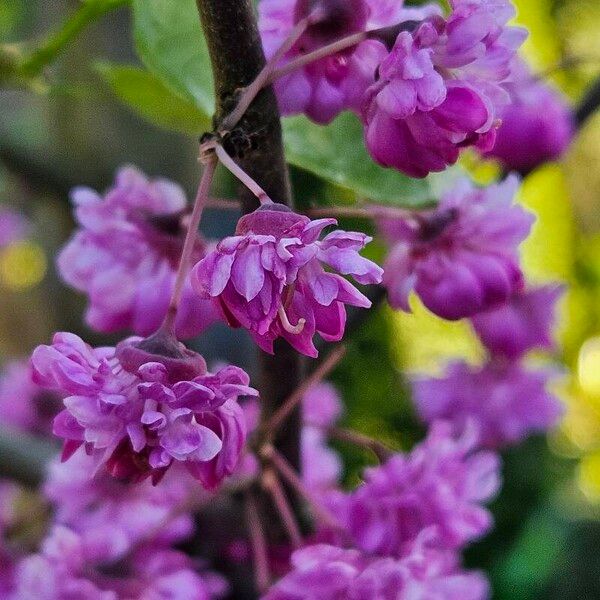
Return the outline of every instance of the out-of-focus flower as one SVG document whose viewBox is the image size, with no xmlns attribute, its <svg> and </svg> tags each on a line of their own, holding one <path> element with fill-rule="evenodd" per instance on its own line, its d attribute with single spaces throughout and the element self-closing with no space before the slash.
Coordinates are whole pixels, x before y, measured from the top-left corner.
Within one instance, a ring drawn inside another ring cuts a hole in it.
<svg viewBox="0 0 600 600">
<path fill-rule="evenodd" d="M 81 445 L 97 459 L 97 469 L 103 464 L 114 477 L 138 481 L 150 476 L 156 484 L 174 462 L 182 463 L 206 487 L 214 487 L 235 468 L 245 437 L 243 414 L 237 402 L 238 396 L 252 396 L 258 393 L 248 386 L 249 376 L 241 369 L 228 365 L 214 374 L 207 373 L 205 359 L 173 340 L 130 338 L 115 348 L 93 349 L 71 333 L 56 333 L 51 346 L 39 346 L 33 353 L 32 360 L 36 381 L 42 385 L 58 389 L 67 396 L 64 401 L 65 408 L 54 421 L 54 433 L 65 440 L 64 457 L 68 458 Z"/>
<path fill-rule="evenodd" d="M 31 366 L 26 361 L 14 361 L 7 364 L 3 372 L 0 376 L 0 422 L 5 426 L 24 431 L 37 434 L 50 434 L 52 430 L 52 421 L 62 407 L 62 397 L 54 391 L 46 389 L 34 383 Z"/>
<path fill-rule="evenodd" d="M 492 517 L 482 504 L 492 498 L 500 486 L 500 460 L 494 452 L 477 450 L 477 434 L 473 427 L 465 429 L 460 436 L 455 435 L 451 423 L 437 421 L 432 424 L 427 438 L 408 454 L 396 454 L 379 466 L 367 469 L 364 476 L 364 483 L 344 498 L 336 514 L 342 515 L 342 519 L 357 547 L 372 555 L 402 557 L 426 529 L 434 536 L 434 546 L 441 550 L 457 550 L 486 533 L 492 525 Z"/>
<path fill-rule="evenodd" d="M 100 569 L 107 566 L 95 563 L 87 558 L 85 542 L 76 533 L 62 526 L 55 526 L 43 543 L 41 552 L 24 558 L 15 569 L 13 589 L 7 596 L 12 600 L 23 600 L 27 599 L 52 600 L 80 599 L 91 600 L 119 600 L 133 598 L 148 599 L 171 598 L 175 600 L 211 600 L 222 597 L 228 587 L 222 578 L 212 573 L 200 573 L 195 570 L 190 558 L 181 552 L 159 548 L 142 547 L 134 553 L 120 571 L 126 575 L 109 577 Z"/>
<path fill-rule="evenodd" d="M 441 600 L 482 600 L 488 596 L 489 587 L 485 578 L 480 573 L 464 571 L 444 554 L 425 549 L 418 544 L 402 559 L 371 557 L 356 550 L 321 544 L 306 547 L 292 554 L 292 569 L 264 596 L 264 600 L 351 600 L 414 599 Z"/>
<path fill-rule="evenodd" d="M 371 209 L 380 229 L 391 248 L 385 264 L 384 281 L 392 307 L 409 311 L 409 295 L 414 290 L 428 309 L 444 319 L 455 320 L 468 317 L 503 303 L 524 287 L 524 279 L 519 263 L 517 248 L 528 235 L 535 217 L 513 202 L 519 183 L 518 178 L 512 177 L 501 183 L 482 189 L 475 188 L 467 179 L 442 198 L 437 208 L 431 211 L 416 214 L 410 218 L 400 215 L 394 218 L 387 209 L 383 215 L 375 206 Z"/>
<path fill-rule="evenodd" d="M 489 351 L 493 354 L 504 356 L 510 359 L 516 359 L 534 348 L 553 349 L 552 328 L 556 305 L 564 290 L 563 286 L 556 285 L 545 286 L 515 293 L 507 303 L 495 309 L 472 316 L 472 324 L 478 336 Z"/>
<path fill-rule="evenodd" d="M 371 239 L 366 234 L 336 230 L 319 240 L 319 236 L 325 227 L 336 224 L 335 219 L 323 219 L 312 221 L 280 205 L 269 203 L 239 221 L 235 236 L 224 239 L 193 268 L 192 283 L 202 298 L 215 298 L 228 325 L 247 328 L 259 346 L 266 352 L 273 353 L 273 342 L 279 337 L 284 337 L 297 351 L 315 358 L 318 354 L 313 342 L 315 332 L 328 342 L 342 339 L 346 319 L 345 304 L 368 308 L 371 302 L 342 276 L 324 269 L 324 265 L 363 284 L 380 283 L 383 270 L 371 261 L 360 256 L 359 252 Z"/>
<path fill-rule="evenodd" d="M 560 401 L 546 389 L 551 372 L 527 370 L 518 363 L 498 361 L 491 362 L 480 368 L 474 368 L 461 361 L 450 365 L 444 377 L 438 379 L 425 377 L 416 378 L 413 382 L 413 394 L 418 413 L 425 422 L 431 423 L 438 419 L 445 419 L 453 423 L 458 432 L 468 425 L 475 423 L 479 437 L 479 443 L 487 447 L 496 448 L 518 443 L 532 433 L 546 431 L 557 425 L 564 410 Z"/>
<path fill-rule="evenodd" d="M 186 230 L 185 223 L 186 198 L 182 189 L 174 183 L 162 179 L 150 180 L 133 167 L 125 167 L 117 173 L 115 184 L 103 197 L 89 188 L 77 188 L 72 193 L 78 229 L 59 255 L 58 264 L 60 275 L 72 287 L 87 294 L 90 299 L 85 319 L 91 327 L 102 332 L 112 332 L 127 328 L 139 335 L 149 335 L 159 327 L 166 313 L 175 278 Z M 187 281 L 177 316 L 176 327 L 179 338 L 194 337 L 219 317 L 210 303 L 199 301 Z M 206 246 L 198 235 L 194 252 L 195 259 L 199 260 L 205 254 Z"/>
<path fill-rule="evenodd" d="M 86 549 L 86 558 L 98 563 L 117 561 L 142 542 L 151 542 L 154 547 L 164 547 L 182 541 L 193 532 L 193 519 L 184 509 L 192 493 L 191 480 L 185 472 L 174 470 L 169 472 L 158 485 L 154 486 L 148 481 L 135 485 L 119 481 L 102 472 L 92 477 L 95 466 L 95 459 L 79 449 L 67 463 L 56 461 L 50 465 L 49 471 L 44 487 L 44 494 L 54 505 L 54 520 L 56 524 L 66 526 L 79 535 Z M 195 490 L 194 499 L 199 495 Z"/>
<path fill-rule="evenodd" d="M 508 0 L 451 0 L 452 11 L 447 20 L 437 15 L 427 19 L 412 32 L 402 31 L 390 53 L 382 62 L 378 70 L 379 79 L 367 92 L 363 110 L 366 144 L 373 158 L 383 166 L 394 167 L 413 177 L 424 177 L 432 171 L 441 171 L 458 160 L 461 149 L 472 145 L 486 151 L 493 147 L 501 113 L 510 98 L 503 84 L 510 77 L 513 57 L 526 36 L 526 31 L 506 25 L 514 15 L 514 8 Z"/>
<path fill-rule="evenodd" d="M 297 22 L 311 14 L 319 14 L 320 18 L 310 26 L 282 60 L 283 64 L 346 36 L 360 32 L 393 25 L 439 12 L 439 7 L 420 9 L 404 9 L 402 0 L 262 0 L 259 4 L 259 25 L 264 48 L 268 58 L 274 55 L 289 35 Z M 359 112 L 364 92 L 374 82 L 377 66 L 386 55 L 385 45 L 378 40 L 370 39 L 350 48 L 318 60 L 281 78 L 274 83 L 281 111 L 285 115 L 305 113 L 314 121 L 324 124 L 329 122 L 343 110 L 350 109 Z"/>
<path fill-rule="evenodd" d="M 30 225 L 28 221 L 23 215 L 16 211 L 9 208 L 0 206 L 0 249 L 22 240 L 26 238 L 30 232 Z"/>
<path fill-rule="evenodd" d="M 6 544 L 5 536 L 8 529 L 14 524 L 15 516 L 15 508 L 20 492 L 18 485 L 13 482 L 6 480 L 0 480 L 0 597 L 6 597 L 11 588 L 12 582 L 14 562 L 10 552 Z"/>
<path fill-rule="evenodd" d="M 498 130 L 495 145 L 483 155 L 499 159 L 505 169 L 526 174 L 543 163 L 560 158 L 568 147 L 575 133 L 575 123 L 574 112 L 567 99 L 559 90 L 532 74 L 525 62 L 520 59 L 515 59 L 512 79 L 505 85 L 511 96 L 511 101 L 500 113 L 502 124 Z"/>
</svg>

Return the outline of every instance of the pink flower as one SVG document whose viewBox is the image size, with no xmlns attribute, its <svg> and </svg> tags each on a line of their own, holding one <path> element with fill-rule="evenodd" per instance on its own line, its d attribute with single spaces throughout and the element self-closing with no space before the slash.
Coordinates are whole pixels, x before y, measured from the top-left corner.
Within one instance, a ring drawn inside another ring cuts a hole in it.
<svg viewBox="0 0 600 600">
<path fill-rule="evenodd" d="M 248 386 L 249 378 L 243 370 L 232 366 L 225 367 L 213 375 L 206 372 L 206 365 L 201 356 L 186 349 L 183 345 L 156 337 L 143 341 L 133 338 L 114 348 L 93 349 L 72 333 L 56 333 L 52 346 L 39 346 L 33 353 L 32 362 L 36 379 L 40 384 L 58 389 L 68 396 L 64 400 L 65 408 L 54 421 L 54 433 L 65 440 L 65 455 L 66 459 L 81 445 L 97 458 L 98 468 L 103 464 L 114 477 L 141 480 L 150 475 L 156 484 L 175 461 L 181 463 L 207 487 L 213 487 L 235 467 L 245 436 L 241 413 L 236 404 L 238 396 L 253 396 L 258 393 Z M 220 465 L 208 477 L 205 470 L 212 460 Z M 232 432 L 231 419 L 239 419 L 239 425 Z"/>
<path fill-rule="evenodd" d="M 438 419 L 446 419 L 460 432 L 469 424 L 475 424 L 481 446 L 499 448 L 518 443 L 533 433 L 546 431 L 557 425 L 564 409 L 559 400 L 546 389 L 551 372 L 527 370 L 517 363 L 491 362 L 480 368 L 471 367 L 464 363 L 458 362 L 450 365 L 442 378 L 417 377 L 413 382 L 413 394 L 418 413 L 425 422 L 431 423 Z"/>
<path fill-rule="evenodd" d="M 416 214 L 411 219 L 404 216 L 395 217 L 376 208 L 371 209 L 382 233 L 391 247 L 385 265 L 384 281 L 392 307 L 410 312 L 409 295 L 414 290 L 428 309 L 444 319 L 455 320 L 468 317 L 504 303 L 514 294 L 523 289 L 524 279 L 520 268 L 517 247 L 527 237 L 535 217 L 512 202 L 520 181 L 515 176 L 504 182 L 484 189 L 478 189 L 465 180 L 450 193 L 444 196 L 435 210 Z"/>
<path fill-rule="evenodd" d="M 52 430 L 52 420 L 60 410 L 62 405 L 62 399 L 60 395 L 34 383 L 31 366 L 26 361 L 13 361 L 8 363 L 0 377 L 0 420 L 3 425 L 20 430 L 37 434 L 49 434 Z"/>
<path fill-rule="evenodd" d="M 477 437 L 474 427 L 464 431 L 460 437 L 455 436 L 449 423 L 439 421 L 433 423 L 426 439 L 406 455 L 397 454 L 381 465 L 365 470 L 364 483 L 346 497 L 344 510 L 335 514 L 344 514 L 344 522 L 357 546 L 366 552 L 384 556 L 402 557 L 425 530 L 431 531 L 433 545 L 440 550 L 457 550 L 486 533 L 492 525 L 492 516 L 481 504 L 493 497 L 500 487 L 499 458 L 494 453 L 476 450 Z"/>
<path fill-rule="evenodd" d="M 428 600 L 483 600 L 488 597 L 489 589 L 488 583 L 480 573 L 462 571 L 455 560 L 449 560 L 445 555 L 434 552 L 417 543 L 411 552 L 401 559 L 370 557 L 358 551 L 324 544 L 318 544 L 298 550 L 292 555 L 292 570 L 270 589 L 263 600 L 380 600 L 389 599 L 402 600 L 410 598 Z"/>
<path fill-rule="evenodd" d="M 8 207 L 0 207 L 0 249 L 26 238 L 30 231 L 30 224 L 26 218 L 20 213 Z"/>
<path fill-rule="evenodd" d="M 117 173 L 115 185 L 103 197 L 89 188 L 77 188 L 72 193 L 78 229 L 59 255 L 58 266 L 62 278 L 76 290 L 86 293 L 90 298 L 85 320 L 93 328 L 102 332 L 112 332 L 128 328 L 139 335 L 149 335 L 158 329 L 166 313 L 184 240 L 186 200 L 183 190 L 175 184 L 166 180 L 149 180 L 140 171 L 127 166 Z M 183 338 L 195 337 L 218 317 L 209 303 L 198 301 L 188 282 L 185 288 L 176 323 L 178 335 Z M 198 235 L 195 251 L 196 260 L 205 255 L 205 244 Z"/>
<path fill-rule="evenodd" d="M 273 342 L 280 337 L 286 339 L 293 347 L 307 356 L 316 357 L 318 353 L 313 342 L 313 336 L 318 332 L 326 341 L 337 341 L 342 338 L 346 321 L 345 304 L 368 308 L 371 302 L 341 275 L 323 270 L 325 265 L 364 284 L 379 283 L 382 277 L 382 269 L 357 253 L 372 239 L 361 233 L 334 230 L 319 242 L 319 235 L 326 226 L 337 224 L 334 219 L 311 220 L 279 205 L 268 204 L 239 220 L 235 236 L 223 239 L 216 248 L 196 265 L 192 273 L 192 283 L 202 298 L 215 298 L 226 322 L 232 326 L 247 328 L 259 346 L 266 352 L 273 353 Z"/>
<path fill-rule="evenodd" d="M 366 93 L 363 109 L 366 144 L 373 158 L 384 166 L 393 167 L 413 177 L 424 177 L 433 171 L 441 171 L 457 161 L 462 148 L 472 145 L 487 151 L 493 147 L 502 109 L 510 100 L 503 84 L 511 74 L 511 61 L 526 35 L 524 30 L 506 26 L 507 21 L 514 16 L 514 9 L 508 0 L 452 0 L 453 11 L 446 20 L 437 15 L 427 19 L 411 33 L 404 31 L 400 33 L 392 50 L 382 61 L 378 70 L 379 78 Z"/>
<path fill-rule="evenodd" d="M 440 9 L 403 9 L 403 2 L 399 0 L 262 0 L 259 4 L 259 25 L 265 51 L 268 58 L 277 51 L 298 21 L 319 10 L 322 17 L 315 24 L 311 25 L 282 60 L 283 64 L 339 39 L 355 33 L 392 25 L 415 18 L 421 18 Z M 366 40 L 358 45 L 316 61 L 276 81 L 275 87 L 281 111 L 285 115 L 305 113 L 314 121 L 324 124 L 329 122 L 343 110 L 349 109 L 359 113 L 364 92 L 374 82 L 377 67 L 386 54 L 385 44 L 376 40 Z"/>
<path fill-rule="evenodd" d="M 525 174 L 546 162 L 560 158 L 568 147 L 575 133 L 575 121 L 574 112 L 567 99 L 559 90 L 532 74 L 525 62 L 515 58 L 512 80 L 506 83 L 506 87 L 510 94 L 511 103 L 503 109 L 500 116 L 502 123 L 498 131 L 494 147 L 483 155 L 499 159 L 506 170 L 513 170 Z"/>
<path fill-rule="evenodd" d="M 529 290 L 516 292 L 507 303 L 495 309 L 480 313 L 472 317 L 472 324 L 478 336 L 489 351 L 493 354 L 504 356 L 510 359 L 516 359 L 534 348 L 553 349 L 552 326 L 555 314 L 556 305 L 564 290 L 563 286 L 557 285 L 549 285 Z"/>
</svg>

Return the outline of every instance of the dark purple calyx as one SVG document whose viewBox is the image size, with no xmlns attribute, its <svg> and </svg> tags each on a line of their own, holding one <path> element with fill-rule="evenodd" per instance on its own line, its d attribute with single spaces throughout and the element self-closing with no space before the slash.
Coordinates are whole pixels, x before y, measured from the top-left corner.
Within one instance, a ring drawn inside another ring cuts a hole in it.
<svg viewBox="0 0 600 600">
<path fill-rule="evenodd" d="M 251 233 L 258 235 L 271 235 L 276 238 L 287 237 L 295 237 L 291 231 L 294 227 L 298 226 L 302 227 L 311 221 L 308 217 L 295 213 L 288 207 L 282 204 L 270 203 L 261 206 L 254 212 L 244 216 L 239 220 L 236 229 L 236 235 L 244 235 Z"/>
<path fill-rule="evenodd" d="M 309 26 L 299 42 L 302 51 L 310 51 L 344 37 L 364 30 L 369 16 L 369 7 L 364 0 L 297 0 L 294 17 L 296 23 L 316 11 L 320 13 L 321 17 L 317 22 Z"/>
<path fill-rule="evenodd" d="M 459 214 L 457 208 L 450 208 L 450 209 L 427 216 L 419 216 L 419 236 L 421 241 L 430 241 L 441 235 L 450 224 L 455 221 Z"/>
<path fill-rule="evenodd" d="M 124 369 L 129 372 L 135 374 L 142 365 L 153 362 L 163 364 L 167 370 L 169 381 L 173 383 L 180 381 L 188 381 L 205 374 L 207 370 L 206 362 L 201 355 L 188 349 L 172 335 L 162 330 L 139 342 L 123 341 L 116 346 L 116 356 Z"/>
</svg>

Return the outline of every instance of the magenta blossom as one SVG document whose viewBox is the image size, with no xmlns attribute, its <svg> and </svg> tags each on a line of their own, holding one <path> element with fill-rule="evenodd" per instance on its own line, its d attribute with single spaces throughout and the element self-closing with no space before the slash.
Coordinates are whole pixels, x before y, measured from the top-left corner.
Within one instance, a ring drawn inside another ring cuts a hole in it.
<svg viewBox="0 0 600 600">
<path fill-rule="evenodd" d="M 428 309 L 444 319 L 455 320 L 468 317 L 506 302 L 515 293 L 524 287 L 524 279 L 519 264 L 517 247 L 528 235 L 534 220 L 534 216 L 512 202 L 520 182 L 514 176 L 501 183 L 482 189 L 475 188 L 467 179 L 443 197 L 436 209 L 416 214 L 412 217 L 390 215 L 389 210 L 372 208 L 380 229 L 391 248 L 385 264 L 384 284 L 392 307 L 410 312 L 409 295 L 414 290 Z"/>
<path fill-rule="evenodd" d="M 228 588 L 222 578 L 210 572 L 202 573 L 195 570 L 192 560 L 181 552 L 144 546 L 135 552 L 118 570 L 123 576 L 106 576 L 106 568 L 111 565 L 97 563 L 89 559 L 85 542 L 74 532 L 62 526 L 55 526 L 44 541 L 40 552 L 22 559 L 15 568 L 13 590 L 7 597 L 11 600 L 65 600 L 69 599 L 102 600 L 152 599 L 193 600 L 211 600 L 222 597 Z"/>
<path fill-rule="evenodd" d="M 20 241 L 27 237 L 30 231 L 30 224 L 26 218 L 20 213 L 10 208 L 6 207 L 0 206 L 0 249 L 12 244 Z"/>
<path fill-rule="evenodd" d="M 232 326 L 246 328 L 264 351 L 272 353 L 274 341 L 281 336 L 301 353 L 313 357 L 319 355 L 312 340 L 316 332 L 326 341 L 337 341 L 342 338 L 346 322 L 345 304 L 366 308 L 370 307 L 370 301 L 343 277 L 337 273 L 323 270 L 325 265 L 364 284 L 380 283 L 383 270 L 371 261 L 360 256 L 359 252 L 371 239 L 366 234 L 336 230 L 319 240 L 319 236 L 325 227 L 336 224 L 335 219 L 323 219 L 312 221 L 307 217 L 299 215 L 282 206 L 270 203 L 239 220 L 235 236 L 223 239 L 216 248 L 196 265 L 192 273 L 192 283 L 202 298 L 215 298 L 226 322 Z"/>
<path fill-rule="evenodd" d="M 568 147 L 575 133 L 575 120 L 574 111 L 568 100 L 559 90 L 532 74 L 525 62 L 515 58 L 512 80 L 506 84 L 512 100 L 501 112 L 502 124 L 498 131 L 495 146 L 483 154 L 487 156 L 499 159 L 506 170 L 513 170 L 525 174 L 546 162 L 560 158 Z"/>
<path fill-rule="evenodd" d="M 264 600 L 395 600 L 483 600 L 488 597 L 489 585 L 480 573 L 463 571 L 456 565 L 456 561 L 449 560 L 445 555 L 427 550 L 416 544 L 413 550 L 401 559 L 370 557 L 358 551 L 324 544 L 303 547 L 292 555 L 292 569 L 264 596 Z"/>
<path fill-rule="evenodd" d="M 60 395 L 34 383 L 31 366 L 26 361 L 12 361 L 6 365 L 4 371 L 0 376 L 0 423 L 11 428 L 36 434 L 50 434 L 52 430 L 52 421 L 62 407 L 62 399 Z"/>
<path fill-rule="evenodd" d="M 546 389 L 552 372 L 527 370 L 517 363 L 501 362 L 491 362 L 480 368 L 471 367 L 465 363 L 457 362 L 449 366 L 443 378 L 418 377 L 413 382 L 413 394 L 418 413 L 425 422 L 432 423 L 437 419 L 446 419 L 452 423 L 457 431 L 461 431 L 466 425 L 475 423 L 481 445 L 492 448 L 498 448 L 518 443 L 532 433 L 546 431 L 557 425 L 564 409 L 559 400 Z"/>
<path fill-rule="evenodd" d="M 340 515 L 357 546 L 366 552 L 383 556 L 402 557 L 423 531 L 428 530 L 434 539 L 433 545 L 442 551 L 457 550 L 486 533 L 492 525 L 492 517 L 482 504 L 492 498 L 500 488 L 499 457 L 492 452 L 476 450 L 477 436 L 474 428 L 467 429 L 459 436 L 454 435 L 451 424 L 439 421 L 433 423 L 426 439 L 407 454 L 395 454 L 382 465 L 365 470 L 364 484 L 348 495 L 336 513 Z"/>
<path fill-rule="evenodd" d="M 198 491 L 192 487 L 193 481 L 184 471 L 173 469 L 154 487 L 148 480 L 135 486 L 120 481 L 103 472 L 91 477 L 95 467 L 95 459 L 79 449 L 67 463 L 52 462 L 44 487 L 44 493 L 54 506 L 54 520 L 56 524 L 66 526 L 79 535 L 86 549 L 86 557 L 99 563 L 119 560 L 142 542 L 152 542 L 154 547 L 165 547 L 184 540 L 190 536 L 193 530 L 193 521 L 189 513 L 182 510 L 192 496 L 197 499 Z"/>
<path fill-rule="evenodd" d="M 65 440 L 64 454 L 66 459 L 81 445 L 97 459 L 98 468 L 103 464 L 114 477 L 137 480 L 150 476 L 156 484 L 174 462 L 181 463 L 207 487 L 214 487 L 235 468 L 245 437 L 242 412 L 236 400 L 240 396 L 253 396 L 258 393 L 248 386 L 249 376 L 238 367 L 228 366 L 213 374 L 207 373 L 205 363 L 201 356 L 185 349 L 182 344 L 162 345 L 157 337 L 142 341 L 133 337 L 114 348 L 93 349 L 72 333 L 57 333 L 51 346 L 39 346 L 33 353 L 32 362 L 37 383 L 58 389 L 67 396 L 64 401 L 65 408 L 54 421 L 54 433 Z M 160 348 L 160 354 L 151 344 Z"/>
<path fill-rule="evenodd" d="M 424 177 L 433 171 L 441 171 L 457 161 L 462 148 L 474 146 L 487 151 L 493 147 L 502 109 L 510 100 L 503 83 L 510 78 L 512 60 L 526 36 L 526 31 L 505 25 L 514 15 L 514 8 L 508 0 L 451 0 L 452 12 L 447 19 L 437 16 L 428 18 L 412 32 L 404 31 L 400 33 L 392 50 L 383 60 L 378 70 L 379 79 L 367 92 L 363 108 L 366 144 L 373 158 L 384 166 L 393 167 L 413 177 Z"/>
<path fill-rule="evenodd" d="M 515 293 L 507 303 L 495 309 L 475 315 L 472 319 L 473 326 L 478 336 L 489 351 L 493 354 L 503 356 L 510 359 L 516 359 L 534 348 L 553 349 L 552 328 L 557 303 L 563 293 L 564 289 L 561 285 L 549 285 Z"/>
<path fill-rule="evenodd" d="M 59 255 L 58 266 L 62 278 L 76 290 L 86 293 L 90 299 L 85 319 L 91 327 L 102 332 L 112 332 L 128 328 L 139 335 L 149 335 L 158 329 L 166 313 L 184 240 L 186 199 L 183 190 L 177 185 L 166 180 L 149 180 L 140 171 L 126 166 L 117 173 L 115 185 L 103 197 L 91 189 L 79 187 L 72 192 L 78 229 Z M 194 337 L 218 318 L 210 303 L 198 301 L 188 282 L 185 287 L 176 322 L 177 332 L 181 338 Z M 205 243 L 198 236 L 194 252 L 197 260 L 205 255 Z"/>
</svg>

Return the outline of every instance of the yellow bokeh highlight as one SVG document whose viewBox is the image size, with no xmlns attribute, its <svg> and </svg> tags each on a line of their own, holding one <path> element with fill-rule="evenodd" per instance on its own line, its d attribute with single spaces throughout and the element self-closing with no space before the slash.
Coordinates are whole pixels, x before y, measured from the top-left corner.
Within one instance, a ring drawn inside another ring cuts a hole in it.
<svg viewBox="0 0 600 600">
<path fill-rule="evenodd" d="M 0 285 L 11 290 L 23 290 L 37 285 L 43 278 L 45 274 L 47 266 L 46 258 L 42 248 L 38 245 L 29 241 L 18 242 L 7 247 L 0 252 Z"/>
<path fill-rule="evenodd" d="M 579 464 L 578 473 L 578 480 L 580 488 L 589 500 L 596 503 L 600 502 L 600 453 L 594 453 L 584 457 Z"/>
<path fill-rule="evenodd" d="M 578 359 L 577 372 L 578 382 L 582 392 L 586 395 L 595 398 L 600 398 L 600 337 L 595 337 L 585 342 L 580 351 Z"/>
</svg>

